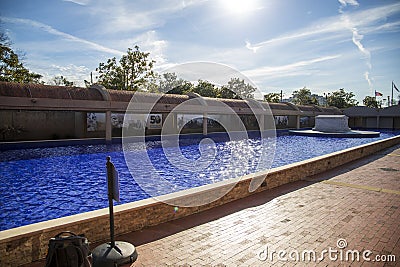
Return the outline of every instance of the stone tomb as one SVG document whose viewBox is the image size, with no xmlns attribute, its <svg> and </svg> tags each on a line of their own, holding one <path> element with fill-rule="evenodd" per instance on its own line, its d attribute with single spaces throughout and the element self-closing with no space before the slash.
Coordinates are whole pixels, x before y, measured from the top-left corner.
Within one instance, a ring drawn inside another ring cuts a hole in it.
<svg viewBox="0 0 400 267">
<path fill-rule="evenodd" d="M 343 133 L 351 131 L 351 130 L 348 126 L 348 117 L 345 115 L 319 115 L 315 117 L 315 127 L 312 129 L 315 131 L 325 132 L 336 133 Z"/>
</svg>

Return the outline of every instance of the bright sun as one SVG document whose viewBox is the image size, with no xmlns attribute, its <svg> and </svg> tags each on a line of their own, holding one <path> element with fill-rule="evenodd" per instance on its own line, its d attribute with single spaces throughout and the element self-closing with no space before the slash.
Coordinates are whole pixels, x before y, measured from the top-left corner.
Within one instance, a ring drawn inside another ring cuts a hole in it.
<svg viewBox="0 0 400 267">
<path fill-rule="evenodd" d="M 258 5 L 257 0 L 221 0 L 222 3 L 224 8 L 227 12 L 232 14 L 239 15 L 249 13 L 260 8 Z"/>
</svg>

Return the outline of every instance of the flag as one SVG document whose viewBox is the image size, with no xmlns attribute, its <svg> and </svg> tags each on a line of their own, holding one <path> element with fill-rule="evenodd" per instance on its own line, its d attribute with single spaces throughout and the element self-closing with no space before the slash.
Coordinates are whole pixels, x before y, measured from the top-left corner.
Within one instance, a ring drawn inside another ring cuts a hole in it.
<svg viewBox="0 0 400 267">
<path fill-rule="evenodd" d="M 398 88 L 396 86 L 392 80 L 392 82 L 393 88 L 398 92 L 400 92 Z"/>
<path fill-rule="evenodd" d="M 383 94 L 377 91 L 375 91 L 375 96 L 383 96 Z"/>
</svg>

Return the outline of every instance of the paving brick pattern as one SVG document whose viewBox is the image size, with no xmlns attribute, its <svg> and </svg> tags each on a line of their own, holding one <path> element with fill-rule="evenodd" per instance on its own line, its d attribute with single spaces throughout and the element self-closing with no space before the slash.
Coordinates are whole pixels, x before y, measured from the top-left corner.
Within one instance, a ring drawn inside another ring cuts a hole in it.
<svg viewBox="0 0 400 267">
<path fill-rule="evenodd" d="M 137 245 L 138 260 L 131 266 L 311 266 L 400 266 L 400 146 L 396 146 L 372 156 L 313 177 L 307 177 L 304 181 L 281 187 L 275 190 L 260 193 L 215 209 L 120 237 Z M 396 262 L 378 262 L 374 259 L 377 254 L 383 257 L 396 256 Z M 301 259 L 304 252 L 305 260 Z"/>
</svg>

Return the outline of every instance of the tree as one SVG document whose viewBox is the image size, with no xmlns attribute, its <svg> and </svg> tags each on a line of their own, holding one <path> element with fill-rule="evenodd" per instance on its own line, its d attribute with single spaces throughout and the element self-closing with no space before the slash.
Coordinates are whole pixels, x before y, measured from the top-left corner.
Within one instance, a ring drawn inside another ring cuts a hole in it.
<svg viewBox="0 0 400 267">
<path fill-rule="evenodd" d="M 351 92 L 349 93 L 345 92 L 344 88 L 342 88 L 332 93 L 328 96 L 327 102 L 328 106 L 333 106 L 342 109 L 358 105 L 358 101 L 354 98 L 355 95 Z"/>
<path fill-rule="evenodd" d="M 74 82 L 68 81 L 65 77 L 61 76 L 55 76 L 52 80 L 52 84 L 59 86 L 74 86 Z"/>
<path fill-rule="evenodd" d="M 304 88 L 294 91 L 292 95 L 294 104 L 303 105 L 318 105 L 318 102 L 316 98 L 312 96 L 310 89 L 307 89 L 306 87 L 302 87 Z"/>
<path fill-rule="evenodd" d="M 146 91 L 150 93 L 160 93 L 159 86 L 160 88 L 159 82 L 160 84 L 161 76 L 161 75 L 157 73 L 154 73 L 153 77 L 150 77 L 147 82 Z"/>
<path fill-rule="evenodd" d="M 232 99 L 239 99 L 238 95 L 233 91 L 227 88 L 229 87 L 226 86 L 222 86 L 218 91 L 217 97 L 219 98 Z"/>
<path fill-rule="evenodd" d="M 100 74 L 97 78 L 99 83 L 110 89 L 129 90 L 133 90 L 135 91 L 146 86 L 150 79 L 155 76 L 152 69 L 155 61 L 149 59 L 150 53 L 141 52 L 138 46 L 135 46 L 135 49 L 128 48 L 127 54 L 122 56 L 118 63 L 115 57 L 108 59 L 106 63 L 100 63 L 98 68 L 95 69 Z"/>
<path fill-rule="evenodd" d="M 168 93 L 171 91 L 178 91 L 173 89 L 177 88 L 181 88 L 181 89 L 185 88 L 185 83 L 187 88 L 183 91 L 190 90 L 191 90 L 191 87 L 186 84 L 190 82 L 180 79 L 178 79 L 178 77 L 176 73 L 163 73 L 161 77 L 158 90 L 161 93 Z"/>
<path fill-rule="evenodd" d="M 220 97 L 229 98 L 241 99 L 244 98 L 254 98 L 254 93 L 257 89 L 255 88 L 249 84 L 244 82 L 244 79 L 240 80 L 239 78 L 231 78 L 227 85 L 222 86 L 220 90 Z"/>
<path fill-rule="evenodd" d="M 23 64 L 20 60 L 18 55 L 12 50 L 9 39 L 7 37 L 4 33 L 0 33 L 0 81 L 14 82 L 21 83 L 40 83 L 40 78 L 41 80 L 42 75 L 31 72 L 23 66 Z"/>
<path fill-rule="evenodd" d="M 154 93 L 177 94 L 185 94 L 189 92 L 193 91 L 193 84 L 188 81 L 182 79 L 178 77 L 176 73 L 164 73 L 161 75 L 157 73 L 154 73 L 154 76 L 150 79 L 150 83 L 148 87 L 148 91 Z"/>
<path fill-rule="evenodd" d="M 213 84 L 208 81 L 200 80 L 198 80 L 198 84 L 193 88 L 192 92 L 197 93 L 202 96 L 205 97 L 211 97 L 215 98 L 218 96 L 218 92 L 216 88 Z"/>
<path fill-rule="evenodd" d="M 382 104 L 381 101 L 378 102 L 375 97 L 367 96 L 363 99 L 363 104 L 368 107 L 374 108 L 378 108 L 381 107 Z"/>
<path fill-rule="evenodd" d="M 274 103 L 279 103 L 281 98 L 281 94 L 277 93 L 269 93 L 265 95 L 264 96 L 264 101 Z"/>
<path fill-rule="evenodd" d="M 192 83 L 184 80 L 182 84 L 180 84 L 177 86 L 173 88 L 167 92 L 165 93 L 170 94 L 179 94 L 181 95 L 189 93 L 187 92 L 192 92 L 194 89 L 194 87 Z"/>
</svg>

